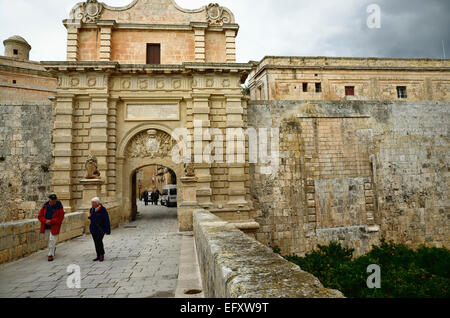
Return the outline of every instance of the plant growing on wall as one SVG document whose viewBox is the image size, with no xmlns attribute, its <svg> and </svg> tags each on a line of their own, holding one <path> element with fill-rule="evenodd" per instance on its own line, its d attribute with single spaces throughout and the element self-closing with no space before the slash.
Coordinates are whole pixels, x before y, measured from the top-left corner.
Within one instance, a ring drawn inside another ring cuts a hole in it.
<svg viewBox="0 0 450 318">
<path fill-rule="evenodd" d="M 242 90 L 242 94 L 245 96 L 250 96 L 250 88 L 247 86 L 243 86 L 241 92 Z"/>
</svg>

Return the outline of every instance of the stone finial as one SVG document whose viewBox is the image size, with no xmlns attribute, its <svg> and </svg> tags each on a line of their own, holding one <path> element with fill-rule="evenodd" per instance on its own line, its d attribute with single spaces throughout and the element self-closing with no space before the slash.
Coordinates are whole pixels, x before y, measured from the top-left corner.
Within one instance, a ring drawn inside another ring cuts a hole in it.
<svg viewBox="0 0 450 318">
<path fill-rule="evenodd" d="M 94 155 L 90 154 L 87 159 L 85 164 L 86 172 L 86 176 L 85 178 L 89 180 L 92 179 L 99 179 L 101 174 L 100 173 L 98 170 L 98 163 L 97 159 Z"/>
</svg>

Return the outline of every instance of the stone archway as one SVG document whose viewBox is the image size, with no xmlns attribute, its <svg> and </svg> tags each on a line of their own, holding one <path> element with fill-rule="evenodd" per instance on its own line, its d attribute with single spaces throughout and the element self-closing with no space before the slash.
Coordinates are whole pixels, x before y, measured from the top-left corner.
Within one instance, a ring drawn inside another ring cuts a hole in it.
<svg viewBox="0 0 450 318">
<path fill-rule="evenodd" d="M 181 181 L 185 173 L 183 163 L 179 164 L 173 162 L 172 157 L 172 148 L 176 145 L 176 141 L 172 139 L 170 132 L 163 128 L 157 127 L 153 126 L 143 126 L 136 129 L 136 131 L 131 131 L 123 141 L 119 147 L 118 168 L 121 172 L 122 178 L 120 187 L 122 200 L 122 209 L 124 218 L 129 220 L 133 219 L 133 184 L 136 182 L 133 179 L 137 170 L 147 166 L 157 165 L 166 167 L 172 170 L 176 174 L 178 187 L 179 206 L 182 204 L 183 192 L 183 184 Z"/>
</svg>

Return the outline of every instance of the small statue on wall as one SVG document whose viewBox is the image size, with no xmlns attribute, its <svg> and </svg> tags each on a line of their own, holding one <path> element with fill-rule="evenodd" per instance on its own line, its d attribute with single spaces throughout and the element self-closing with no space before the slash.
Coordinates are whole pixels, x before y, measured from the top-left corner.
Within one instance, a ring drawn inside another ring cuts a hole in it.
<svg viewBox="0 0 450 318">
<path fill-rule="evenodd" d="M 85 164 L 86 174 L 86 179 L 100 179 L 100 173 L 98 170 L 98 163 L 97 159 L 94 155 L 90 154 L 87 159 Z"/>
<path fill-rule="evenodd" d="M 195 169 L 192 163 L 185 163 L 184 167 L 185 169 L 185 175 L 188 177 L 194 177 L 195 175 Z"/>
</svg>

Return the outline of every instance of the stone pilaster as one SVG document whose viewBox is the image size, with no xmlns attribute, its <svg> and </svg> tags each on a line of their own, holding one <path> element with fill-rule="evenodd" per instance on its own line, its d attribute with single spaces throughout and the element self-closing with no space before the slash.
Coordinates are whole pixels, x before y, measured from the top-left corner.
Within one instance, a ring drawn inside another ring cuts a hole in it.
<svg viewBox="0 0 450 318">
<path fill-rule="evenodd" d="M 119 189 L 116 193 L 116 199 L 122 202 L 122 206 L 124 209 L 121 213 L 121 220 L 123 221 L 128 220 L 130 210 L 124 208 L 130 205 L 130 200 L 125 199 L 129 197 L 128 193 L 123 193 L 120 189 L 123 189 L 123 179 L 125 178 L 124 174 L 124 170 L 125 158 L 123 157 L 116 156 L 116 176 L 117 174 L 116 183 L 116 189 Z"/>
<path fill-rule="evenodd" d="M 83 210 L 89 210 L 91 207 L 91 200 L 96 197 L 100 197 L 101 195 L 101 190 L 103 182 L 103 180 L 99 179 L 84 179 L 79 181 L 83 187 L 82 204 L 82 205 L 80 209 Z"/>
<path fill-rule="evenodd" d="M 69 24 L 71 25 L 67 25 L 67 30 L 68 34 L 67 39 L 67 61 L 78 61 L 78 56 L 79 34 L 79 25 L 75 24 Z"/>
<path fill-rule="evenodd" d="M 234 30 L 227 30 L 225 31 L 226 41 L 226 62 L 229 63 L 235 63 L 236 61 L 236 45 L 235 41 L 236 35 L 236 31 Z"/>
<path fill-rule="evenodd" d="M 198 180 L 196 177 L 182 177 L 181 180 L 183 187 L 182 193 L 183 197 L 181 204 L 179 206 L 178 215 L 179 231 L 193 231 L 193 211 L 198 208 L 197 195 L 197 191 L 196 184 Z"/>
<path fill-rule="evenodd" d="M 116 197 L 116 182 L 117 184 L 116 175 L 116 156 L 117 142 L 116 138 L 117 130 L 117 99 L 110 99 L 109 103 L 108 114 L 108 144 L 107 146 L 108 150 L 107 161 L 108 169 L 106 177 L 107 177 L 108 183 L 106 187 L 108 197 Z"/>
<path fill-rule="evenodd" d="M 100 27 L 100 40 L 99 57 L 100 61 L 110 61 L 111 59 L 111 46 L 112 30 L 115 23 L 114 21 L 100 21 L 97 23 Z"/>
<path fill-rule="evenodd" d="M 228 206 L 240 209 L 239 208 L 247 207 L 248 203 L 246 200 L 246 189 L 245 185 L 247 180 L 247 176 L 245 172 L 246 160 L 246 147 L 243 116 L 244 114 L 244 110 L 242 104 L 242 95 L 226 95 L 226 112 L 227 139 L 230 138 L 230 131 L 236 130 L 236 136 L 234 142 L 234 148 L 230 148 L 230 145 L 227 144 L 228 180 Z M 230 154 L 235 155 L 234 163 L 230 163 Z M 239 134 L 239 129 L 243 133 Z"/>
<path fill-rule="evenodd" d="M 72 173 L 73 169 L 73 146 L 72 148 L 73 137 L 72 128 L 73 130 L 74 99 L 74 95 L 65 95 L 61 94 L 56 96 L 54 111 L 53 150 L 54 162 L 52 170 L 53 174 L 51 184 L 51 188 L 54 193 L 56 193 L 63 204 L 66 212 L 70 212 L 74 210 L 73 203 L 73 194 L 72 190 L 73 182 L 73 177 Z"/>
<path fill-rule="evenodd" d="M 210 142 L 209 138 L 205 138 L 205 131 L 211 127 L 210 116 L 209 95 L 202 95 L 198 94 L 193 96 L 193 116 L 194 132 L 193 136 L 194 146 L 193 150 L 195 166 L 195 174 L 198 179 L 197 186 L 197 200 L 200 207 L 209 208 L 212 206 L 212 193 L 211 184 L 212 180 L 211 173 L 211 164 L 205 162 L 203 155 L 205 147 Z M 201 163 L 197 162 L 201 159 Z"/>
<path fill-rule="evenodd" d="M 205 62 L 206 60 L 205 39 L 205 28 L 200 27 L 196 27 L 195 29 L 194 27 L 195 48 L 195 62 Z"/>
<path fill-rule="evenodd" d="M 109 184 L 107 172 L 108 170 L 108 153 L 109 155 L 108 146 L 108 95 L 104 94 L 99 94 L 97 95 L 90 95 L 91 99 L 91 118 L 90 123 L 89 152 L 97 157 L 98 163 L 98 169 L 101 174 L 101 178 L 105 181 L 105 185 Z M 106 188 L 102 189 L 102 193 L 106 194 Z"/>
</svg>

